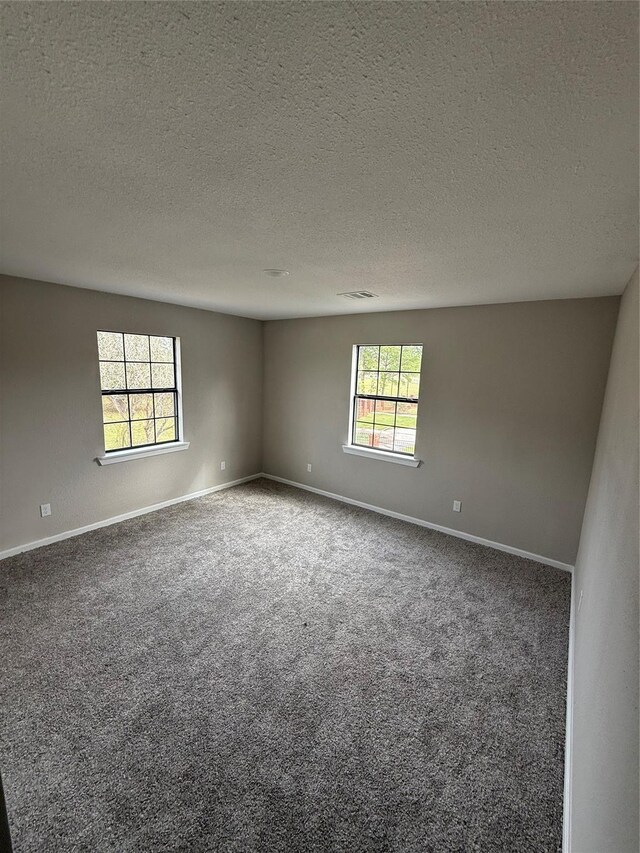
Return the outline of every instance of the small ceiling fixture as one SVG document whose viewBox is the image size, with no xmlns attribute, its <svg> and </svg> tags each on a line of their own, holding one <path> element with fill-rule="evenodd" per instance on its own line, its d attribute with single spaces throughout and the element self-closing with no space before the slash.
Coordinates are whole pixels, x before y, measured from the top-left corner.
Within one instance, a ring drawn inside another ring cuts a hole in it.
<svg viewBox="0 0 640 853">
<path fill-rule="evenodd" d="M 376 298 L 377 295 L 367 291 L 361 290 L 363 291 L 348 292 L 344 292 L 336 295 L 351 299 L 361 299 Z"/>
<path fill-rule="evenodd" d="M 270 269 L 264 269 L 263 272 L 270 277 L 275 277 L 273 278 L 281 277 L 285 277 L 290 275 L 290 270 L 269 268 Z"/>
</svg>

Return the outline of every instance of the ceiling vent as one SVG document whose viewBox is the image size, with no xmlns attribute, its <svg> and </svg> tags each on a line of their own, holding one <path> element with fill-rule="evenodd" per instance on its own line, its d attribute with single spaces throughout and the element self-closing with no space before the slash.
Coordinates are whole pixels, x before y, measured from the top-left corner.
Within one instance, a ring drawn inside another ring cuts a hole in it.
<svg viewBox="0 0 640 853">
<path fill-rule="evenodd" d="M 363 291 L 347 292 L 342 293 L 336 294 L 349 299 L 359 300 L 361 299 L 376 298 L 377 295 L 367 291 L 361 290 Z"/>
<path fill-rule="evenodd" d="M 281 269 L 270 268 L 262 270 L 268 277 L 282 277 L 289 276 L 290 274 L 289 270 Z"/>
</svg>

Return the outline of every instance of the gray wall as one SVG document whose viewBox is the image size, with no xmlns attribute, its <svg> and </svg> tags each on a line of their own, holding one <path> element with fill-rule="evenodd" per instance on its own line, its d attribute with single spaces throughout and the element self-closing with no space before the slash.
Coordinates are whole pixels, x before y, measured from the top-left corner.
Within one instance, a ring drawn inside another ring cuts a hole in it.
<svg viewBox="0 0 640 853">
<path fill-rule="evenodd" d="M 624 293 L 620 310 L 574 580 L 576 600 L 583 595 L 580 611 L 575 614 L 571 817 L 572 852 L 581 853 L 638 853 L 639 756 L 638 681 L 639 512 L 638 483 L 639 449 L 639 324 L 638 271 Z"/>
<path fill-rule="evenodd" d="M 45 283 L 0 277 L 2 320 L 0 375 L 3 402 L 0 424 L 0 497 L 2 504 L 0 551 L 264 470 L 277 475 L 569 563 L 574 562 L 588 483 L 618 304 L 618 298 L 570 300 L 361 315 L 262 323 L 220 314 Z M 192 446 L 184 452 L 101 467 L 93 461 L 103 448 L 95 332 L 100 327 L 180 336 L 182 340 L 185 433 Z M 347 437 L 351 351 L 354 342 L 424 342 L 425 350 L 417 452 L 425 464 L 415 469 L 343 454 L 340 447 Z M 54 515 L 41 520 L 38 509 L 41 502 L 51 502 Z M 463 500 L 462 514 L 451 512 L 452 499 Z"/>
<path fill-rule="evenodd" d="M 265 391 L 263 471 L 570 564 L 574 564 L 590 475 L 619 301 L 617 297 L 494 305 L 266 322 L 265 327 Z M 352 345 L 359 343 L 403 343 L 424 343 L 422 387 L 418 419 L 417 454 L 425 463 L 417 469 L 343 454 L 341 446 L 347 439 Z M 451 512 L 454 498 L 463 501 L 462 514 Z"/>
<path fill-rule="evenodd" d="M 2 405 L 0 424 L 0 551 L 261 471 L 262 324 L 256 321 L 138 299 L 0 276 L 0 384 Z M 96 330 L 101 328 L 181 337 L 185 437 L 192 445 L 185 451 L 100 467 L 93 459 L 104 452 L 96 337 Z M 39 503 L 52 503 L 52 517 L 39 518 Z M 220 460 L 226 461 L 226 471 L 220 472 Z"/>
</svg>

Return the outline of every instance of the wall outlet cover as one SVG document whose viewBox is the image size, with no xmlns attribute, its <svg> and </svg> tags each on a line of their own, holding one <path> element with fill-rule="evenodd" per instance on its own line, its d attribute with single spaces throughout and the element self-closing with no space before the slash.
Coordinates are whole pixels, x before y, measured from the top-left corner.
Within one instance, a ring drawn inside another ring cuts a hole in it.
<svg viewBox="0 0 640 853">
<path fill-rule="evenodd" d="M 307 465 L 307 472 L 311 472 L 312 470 L 312 465 L 313 464 L 309 463 Z"/>
<path fill-rule="evenodd" d="M 457 500 L 453 500 L 453 511 L 457 512 L 461 512 L 461 501 Z"/>
<path fill-rule="evenodd" d="M 40 514 L 42 518 L 46 517 L 51 516 L 51 505 L 47 503 L 48 504 L 41 504 L 40 507 Z"/>
</svg>

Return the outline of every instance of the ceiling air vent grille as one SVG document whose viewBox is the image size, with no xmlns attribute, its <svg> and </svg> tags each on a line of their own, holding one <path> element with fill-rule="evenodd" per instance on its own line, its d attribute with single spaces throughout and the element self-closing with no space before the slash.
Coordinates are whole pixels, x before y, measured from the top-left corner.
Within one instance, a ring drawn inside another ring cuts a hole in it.
<svg viewBox="0 0 640 853">
<path fill-rule="evenodd" d="M 349 299 L 358 300 L 362 299 L 375 298 L 377 295 L 367 291 L 361 290 L 362 291 L 347 292 L 336 294 Z"/>
</svg>

